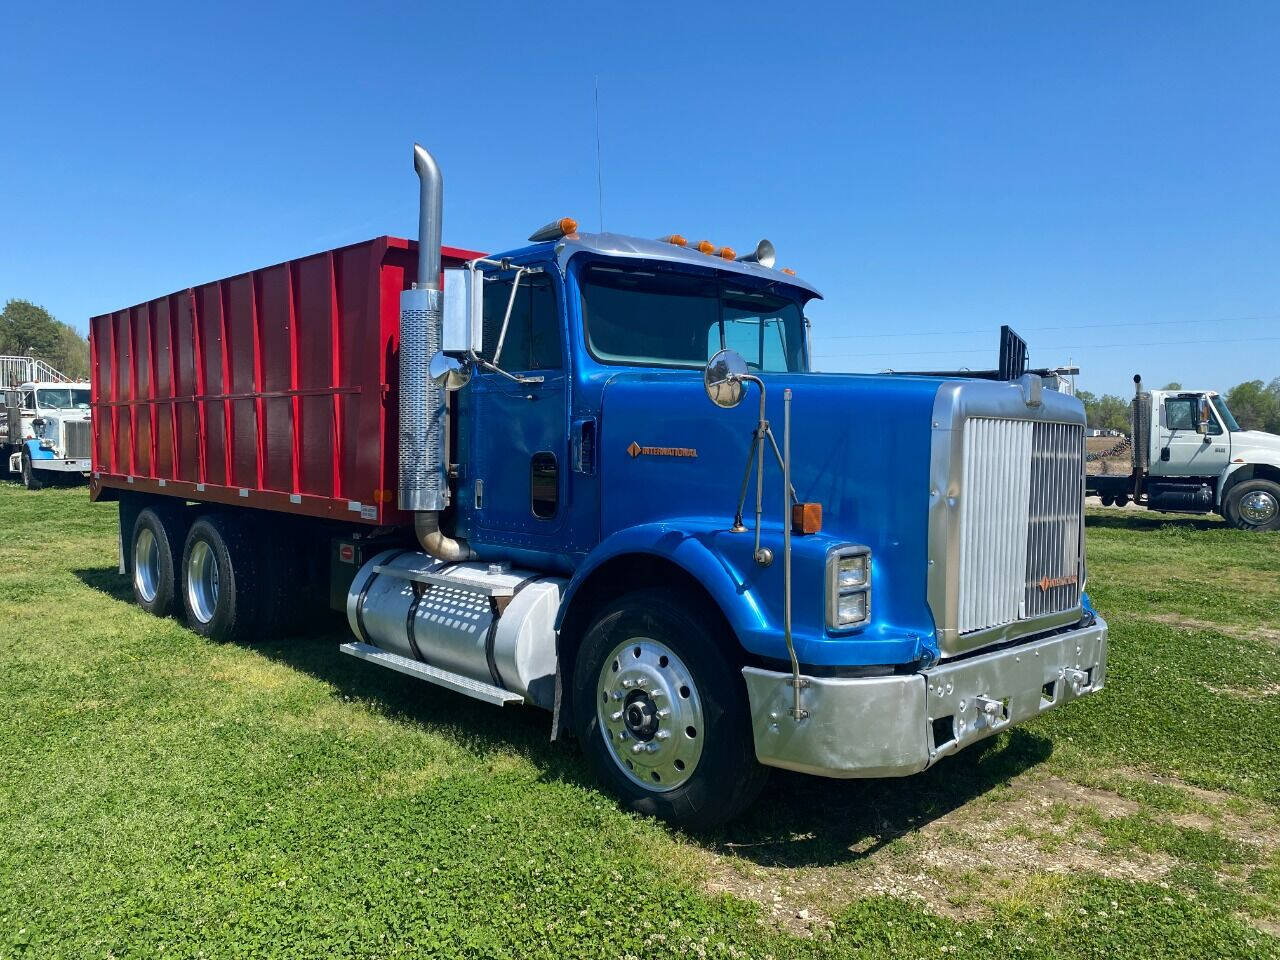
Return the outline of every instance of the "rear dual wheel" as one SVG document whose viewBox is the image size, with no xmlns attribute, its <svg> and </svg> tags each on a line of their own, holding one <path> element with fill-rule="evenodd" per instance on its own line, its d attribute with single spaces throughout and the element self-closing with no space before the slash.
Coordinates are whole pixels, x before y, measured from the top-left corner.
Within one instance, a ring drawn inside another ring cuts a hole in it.
<svg viewBox="0 0 1280 960">
<path fill-rule="evenodd" d="M 134 523 L 131 550 L 132 584 L 136 602 L 146 611 L 157 616 L 166 616 L 173 612 L 177 590 L 177 560 L 174 547 L 181 542 L 183 531 L 179 515 L 175 512 L 149 507 L 139 511 Z"/>
<path fill-rule="evenodd" d="M 280 627 L 286 593 L 282 575 L 290 566 L 284 562 L 277 539 L 259 531 L 251 537 L 248 518 L 231 514 L 209 514 L 199 518 L 188 531 L 181 561 L 181 598 L 187 625 L 196 633 L 214 640 L 230 642 L 255 642 Z"/>
</svg>

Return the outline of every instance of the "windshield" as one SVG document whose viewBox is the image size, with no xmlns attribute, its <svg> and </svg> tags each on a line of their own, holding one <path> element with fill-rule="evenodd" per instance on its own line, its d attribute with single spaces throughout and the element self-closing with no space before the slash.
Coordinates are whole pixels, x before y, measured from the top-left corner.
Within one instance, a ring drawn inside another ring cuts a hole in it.
<svg viewBox="0 0 1280 960">
<path fill-rule="evenodd" d="M 1240 426 L 1229 409 L 1224 399 L 1218 395 L 1210 395 L 1209 399 L 1229 432 L 1238 432 L 1242 430 Z"/>
<path fill-rule="evenodd" d="M 90 393 L 89 389 L 57 388 L 55 389 L 41 389 L 37 391 L 37 406 L 44 409 L 89 409 L 90 403 Z"/>
<path fill-rule="evenodd" d="M 588 346 L 592 354 L 602 362 L 701 368 L 711 356 L 725 347 L 738 351 L 753 371 L 804 371 L 803 315 L 799 303 L 769 293 L 745 289 L 723 279 L 593 265 L 584 272 L 582 280 L 582 311 Z"/>
</svg>

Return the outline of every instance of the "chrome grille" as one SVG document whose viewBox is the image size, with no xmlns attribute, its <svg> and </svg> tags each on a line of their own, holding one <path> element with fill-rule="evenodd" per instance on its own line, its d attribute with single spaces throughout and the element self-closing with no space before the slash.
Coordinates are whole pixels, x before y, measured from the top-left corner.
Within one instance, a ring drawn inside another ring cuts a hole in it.
<svg viewBox="0 0 1280 960">
<path fill-rule="evenodd" d="M 91 455 L 91 424 L 87 421 L 68 421 L 63 424 L 65 435 L 65 450 L 64 457 L 72 459 L 88 459 Z"/>
<path fill-rule="evenodd" d="M 1038 617 L 1073 608 L 1079 603 L 1083 576 L 1084 429 L 1076 424 L 1039 422 L 1034 425 L 1031 473 L 1025 596 L 1025 617 Z"/>
<path fill-rule="evenodd" d="M 957 631 L 960 635 L 1072 609 L 1079 603 L 1082 574 L 1083 450 L 1083 427 L 1078 424 L 972 417 L 964 423 L 959 520 Z"/>
</svg>

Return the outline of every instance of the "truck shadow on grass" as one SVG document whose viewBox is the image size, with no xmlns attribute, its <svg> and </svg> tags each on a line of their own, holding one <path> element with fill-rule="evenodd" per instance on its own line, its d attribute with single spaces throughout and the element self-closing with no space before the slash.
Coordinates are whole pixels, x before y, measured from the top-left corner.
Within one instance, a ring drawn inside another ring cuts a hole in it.
<svg viewBox="0 0 1280 960">
<path fill-rule="evenodd" d="M 775 770 L 758 801 L 738 820 L 717 830 L 687 835 L 689 840 L 712 853 L 729 854 L 766 867 L 810 867 L 854 863 L 1007 782 L 1048 758 L 1053 748 L 1050 740 L 1017 728 L 1004 736 L 984 741 L 918 775 L 902 779 L 832 780 Z M 276 635 L 244 648 L 331 685 L 336 695 L 369 703 L 390 720 L 437 730 L 473 752 L 512 751 L 539 769 L 539 780 L 597 789 L 575 741 L 550 741 L 550 714 L 531 708 L 495 708 L 390 671 L 377 669 L 340 653 L 338 646 L 350 638 L 343 617 L 325 612 L 291 636 Z M 73 574 L 88 587 L 123 603 L 133 603 L 131 584 L 113 566 L 76 569 Z"/>
<path fill-rule="evenodd" d="M 1144 511 L 1140 512 L 1116 509 L 1107 512 L 1091 511 L 1086 516 L 1086 529 L 1110 529 L 1136 532 L 1157 530 L 1167 526 L 1172 526 L 1196 530 L 1221 530 L 1228 529 L 1220 518 L 1208 519 L 1201 516 L 1195 516 Z"/>
<path fill-rule="evenodd" d="M 700 838 L 716 851 L 740 857 L 763 867 L 813 867 L 846 864 L 871 856 L 882 848 L 1000 786 L 1047 759 L 1052 751 L 1052 741 L 1022 729 L 1015 729 L 1004 735 L 975 745 L 920 774 L 902 779 L 834 780 L 775 770 L 759 801 L 737 821 L 722 829 L 717 836 Z"/>
</svg>

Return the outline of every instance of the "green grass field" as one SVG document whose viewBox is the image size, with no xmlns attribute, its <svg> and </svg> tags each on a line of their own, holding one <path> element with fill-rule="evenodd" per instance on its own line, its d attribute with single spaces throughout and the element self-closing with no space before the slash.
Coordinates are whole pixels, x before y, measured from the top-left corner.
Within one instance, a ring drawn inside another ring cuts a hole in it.
<svg viewBox="0 0 1280 960">
<path fill-rule="evenodd" d="M 1280 957 L 1280 536 L 1245 536 L 1218 523 L 1111 510 L 1089 513 L 1090 591 L 1112 627 L 1108 690 L 903 781 L 834 782 L 777 774 L 747 818 L 714 835 L 688 837 L 622 813 L 592 785 L 574 745 L 548 742 L 548 717 L 535 711 L 494 709 L 340 656 L 341 621 L 326 634 L 221 647 L 138 610 L 116 568 L 115 505 L 89 505 L 84 488 L 28 492 L 5 482 L 0 498 L 0 957 L 836 957 Z"/>
</svg>

